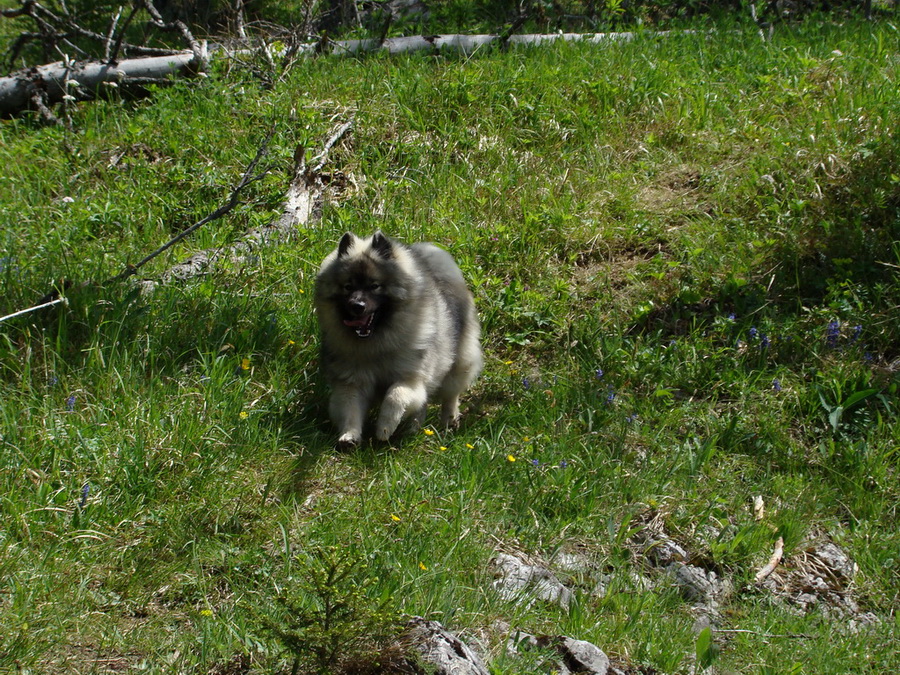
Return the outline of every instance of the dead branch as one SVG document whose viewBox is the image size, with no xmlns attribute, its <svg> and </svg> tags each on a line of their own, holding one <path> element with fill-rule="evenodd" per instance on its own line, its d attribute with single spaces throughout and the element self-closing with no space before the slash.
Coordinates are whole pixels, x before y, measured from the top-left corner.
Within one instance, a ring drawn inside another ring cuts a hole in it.
<svg viewBox="0 0 900 675">
<path fill-rule="evenodd" d="M 213 212 L 174 237 L 134 265 L 129 265 L 119 274 L 107 280 L 106 284 L 118 282 L 136 274 L 140 268 L 206 224 L 224 216 L 237 206 L 240 193 L 244 188 L 263 177 L 267 172 L 255 174 L 256 168 L 268 152 L 268 146 L 274 131 L 274 126 L 268 133 L 253 159 L 247 167 L 238 183 L 232 190 L 227 202 Z"/>
<path fill-rule="evenodd" d="M 773 639 L 777 638 L 792 639 L 814 639 L 813 636 L 805 634 L 775 634 L 747 629 L 721 629 L 717 628 L 713 631 L 716 633 L 729 634 L 747 634 L 756 635 L 765 638 L 769 638 Z"/>
<path fill-rule="evenodd" d="M 140 285 L 146 293 L 158 285 L 187 280 L 203 274 L 220 261 L 244 256 L 258 248 L 287 240 L 297 234 L 299 227 L 308 226 L 318 218 L 330 177 L 322 172 L 332 149 L 352 128 L 353 119 L 339 127 L 326 141 L 321 152 L 313 160 L 314 166 L 310 167 L 305 162 L 305 148 L 298 146 L 295 150 L 291 179 L 283 204 L 281 217 L 268 225 L 247 231 L 240 240 L 228 246 L 200 251 L 165 271 L 159 280 L 144 280 Z M 193 231 L 210 220 L 205 219 L 189 230 Z"/>
<path fill-rule="evenodd" d="M 6 316 L 0 317 L 0 323 L 4 322 L 23 315 L 45 309 L 61 303 L 67 306 L 68 302 L 65 297 L 59 297 L 46 302 L 42 302 L 32 307 L 14 312 Z"/>
<path fill-rule="evenodd" d="M 152 18 L 152 23 L 163 30 L 178 31 L 189 45 L 197 60 L 203 69 L 207 67 L 208 56 L 206 52 L 206 46 L 195 38 L 188 27 L 183 21 L 179 20 L 169 23 L 165 22 L 153 3 L 153 0 L 143 0 L 143 5 Z"/>
<path fill-rule="evenodd" d="M 780 562 L 783 556 L 783 548 L 784 542 L 782 537 L 779 537 L 776 542 L 773 553 L 769 561 L 764 567 L 759 570 L 755 576 L 754 581 L 757 585 L 771 574 Z"/>
</svg>

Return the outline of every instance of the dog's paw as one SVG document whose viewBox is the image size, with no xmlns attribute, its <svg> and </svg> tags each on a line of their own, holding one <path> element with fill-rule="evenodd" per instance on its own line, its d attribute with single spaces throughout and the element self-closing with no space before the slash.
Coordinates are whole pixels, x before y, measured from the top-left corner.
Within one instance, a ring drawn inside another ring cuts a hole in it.
<svg viewBox="0 0 900 675">
<path fill-rule="evenodd" d="M 386 426 L 381 425 L 376 429 L 375 436 L 377 440 L 385 442 L 389 441 L 395 430 Z"/>
<path fill-rule="evenodd" d="M 336 447 L 340 450 L 348 450 L 357 447 L 361 440 L 359 436 L 349 432 L 341 435 L 337 440 Z"/>
<path fill-rule="evenodd" d="M 449 431 L 455 431 L 460 427 L 462 416 L 458 414 L 456 416 L 447 418 L 442 417 L 441 422 L 443 428 Z"/>
</svg>

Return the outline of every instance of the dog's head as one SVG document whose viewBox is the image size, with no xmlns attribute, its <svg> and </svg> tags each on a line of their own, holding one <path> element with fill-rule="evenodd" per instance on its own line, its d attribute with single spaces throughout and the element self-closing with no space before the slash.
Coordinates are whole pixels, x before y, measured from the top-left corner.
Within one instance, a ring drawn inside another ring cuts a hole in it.
<svg viewBox="0 0 900 675">
<path fill-rule="evenodd" d="M 395 257 L 395 244 L 379 231 L 370 238 L 362 239 L 348 232 L 341 238 L 330 272 L 331 301 L 335 304 L 341 322 L 359 338 L 370 338 L 390 314 L 396 297 L 397 261 Z"/>
</svg>

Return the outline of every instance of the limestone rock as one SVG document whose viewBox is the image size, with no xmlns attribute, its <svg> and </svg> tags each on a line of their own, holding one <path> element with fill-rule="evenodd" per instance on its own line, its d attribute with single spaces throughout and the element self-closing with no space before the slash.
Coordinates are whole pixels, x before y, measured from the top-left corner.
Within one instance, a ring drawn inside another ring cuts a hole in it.
<svg viewBox="0 0 900 675">
<path fill-rule="evenodd" d="M 427 620 L 421 617 L 411 617 L 403 641 L 416 651 L 423 662 L 433 669 L 434 675 L 489 675 L 489 671 L 480 657 L 457 637 L 445 629 L 439 622 Z"/>
<path fill-rule="evenodd" d="M 567 609 L 572 601 L 572 592 L 561 583 L 550 570 L 540 566 L 530 565 L 512 555 L 501 553 L 492 559 L 491 565 L 497 578 L 492 585 L 498 592 L 502 598 L 507 600 L 528 599 L 530 603 L 536 599 L 558 604 Z"/>
</svg>

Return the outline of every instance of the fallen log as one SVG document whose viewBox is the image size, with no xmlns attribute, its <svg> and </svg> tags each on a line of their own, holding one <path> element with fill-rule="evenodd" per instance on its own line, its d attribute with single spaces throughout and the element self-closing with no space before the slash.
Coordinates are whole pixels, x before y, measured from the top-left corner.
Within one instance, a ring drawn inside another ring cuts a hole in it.
<svg viewBox="0 0 900 675">
<path fill-rule="evenodd" d="M 64 96 L 70 95 L 76 98 L 94 98 L 105 88 L 115 88 L 120 86 L 163 82 L 171 76 L 195 75 L 206 68 L 206 50 L 199 53 L 186 51 L 168 55 L 129 59 L 113 63 L 83 62 L 58 62 L 31 68 L 0 79 L 0 115 L 12 115 L 32 106 L 37 95 L 45 105 L 62 101 Z"/>
<path fill-rule="evenodd" d="M 635 37 L 635 33 L 629 32 L 620 33 L 597 33 L 587 34 L 573 33 L 504 35 L 490 34 L 462 35 L 458 34 L 402 37 L 388 38 L 382 41 L 374 39 L 341 40 L 328 42 L 326 46 L 316 43 L 302 46 L 300 51 L 309 52 L 328 50 L 335 54 L 356 54 L 379 51 L 385 51 L 391 54 L 398 54 L 426 50 L 440 51 L 445 49 L 469 55 L 478 49 L 494 45 L 532 46 L 560 41 L 569 42 L 584 42 L 592 44 L 614 41 L 630 41 Z M 660 32 L 653 35 L 664 35 L 668 32 Z"/>
<path fill-rule="evenodd" d="M 8 116 L 26 109 L 59 102 L 68 95 L 78 98 L 94 98 L 106 88 L 164 82 L 172 76 L 196 75 L 206 69 L 209 56 L 206 44 L 202 42 L 201 49 L 168 55 L 129 59 L 111 63 L 91 62 L 59 62 L 27 69 L 10 76 L 0 78 L 0 115 Z M 638 34 L 631 32 L 615 33 L 571 33 L 504 35 L 489 34 L 469 35 L 456 34 L 401 37 L 383 39 L 327 40 L 301 45 L 291 52 L 309 56 L 325 53 L 341 56 L 378 52 L 401 54 L 419 51 L 454 51 L 468 55 L 488 46 L 534 46 L 560 41 L 594 44 L 631 41 Z M 253 50 L 217 50 L 213 51 L 232 56 L 249 53 Z M 664 31 L 645 34 L 660 36 L 674 34 Z M 689 34 L 694 31 L 680 31 L 676 34 Z"/>
</svg>

